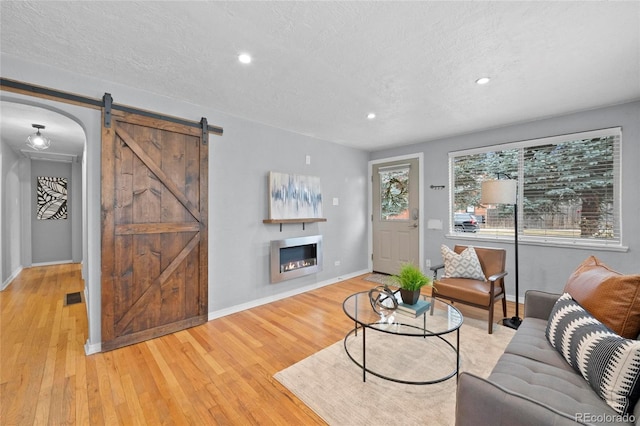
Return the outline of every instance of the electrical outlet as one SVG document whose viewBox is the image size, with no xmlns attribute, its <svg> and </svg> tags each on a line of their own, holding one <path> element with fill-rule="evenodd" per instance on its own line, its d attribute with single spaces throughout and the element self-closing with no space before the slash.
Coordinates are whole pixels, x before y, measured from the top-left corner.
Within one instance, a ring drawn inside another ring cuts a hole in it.
<svg viewBox="0 0 640 426">
<path fill-rule="evenodd" d="M 431 260 L 429 259 L 425 259 L 425 266 L 426 268 L 430 268 L 431 266 Z"/>
<path fill-rule="evenodd" d="M 341 261 L 337 260 L 334 262 L 334 266 L 339 266 L 341 265 Z"/>
</svg>

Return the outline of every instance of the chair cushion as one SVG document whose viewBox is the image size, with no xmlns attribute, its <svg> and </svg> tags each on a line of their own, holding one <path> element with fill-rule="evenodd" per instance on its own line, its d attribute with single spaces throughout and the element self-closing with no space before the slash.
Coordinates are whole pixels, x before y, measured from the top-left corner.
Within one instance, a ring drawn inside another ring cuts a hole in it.
<svg viewBox="0 0 640 426">
<path fill-rule="evenodd" d="M 611 407 L 620 414 L 630 413 L 640 395 L 640 342 L 619 336 L 591 315 L 566 292 L 557 301 L 551 313 L 545 334 L 549 341 L 575 370 L 581 374 L 595 392 Z"/>
<path fill-rule="evenodd" d="M 594 256 L 590 256 L 579 266 L 569 278 L 563 292 L 571 295 L 573 299 L 577 302 L 596 318 L 622 337 L 629 338 L 636 338 L 640 332 L 640 275 L 624 275 L 612 270 Z"/>
<path fill-rule="evenodd" d="M 617 419 L 619 414 L 605 403 L 587 384 L 581 375 L 571 369 L 561 369 L 543 362 L 509 353 L 504 353 L 497 363 L 488 379 L 512 392 L 522 395 L 539 404 L 574 418 L 577 413 L 588 413 L 593 416 L 599 416 Z M 519 419 L 511 419 L 511 423 L 502 424 L 517 424 Z M 613 424 L 609 422 L 598 422 L 597 425 Z"/>
<path fill-rule="evenodd" d="M 437 297 L 458 299 L 466 302 L 483 306 L 489 306 L 491 301 L 490 290 L 490 282 L 464 278 L 443 278 L 434 282 L 435 296 Z M 495 286 L 494 291 L 496 296 L 502 293 L 502 287 Z"/>
<path fill-rule="evenodd" d="M 459 254 L 449 248 L 445 245 L 441 245 L 441 251 L 445 267 L 443 278 L 465 278 L 483 281 L 487 280 L 486 279 L 479 260 L 474 248 L 470 246 L 466 248 Z"/>
<path fill-rule="evenodd" d="M 545 336 L 548 320 L 543 320 L 524 316 L 525 317 L 517 331 L 503 352 L 531 359 L 559 369 L 569 371 L 573 374 L 577 373 L 567 362 L 564 358 L 550 343 Z"/>
</svg>

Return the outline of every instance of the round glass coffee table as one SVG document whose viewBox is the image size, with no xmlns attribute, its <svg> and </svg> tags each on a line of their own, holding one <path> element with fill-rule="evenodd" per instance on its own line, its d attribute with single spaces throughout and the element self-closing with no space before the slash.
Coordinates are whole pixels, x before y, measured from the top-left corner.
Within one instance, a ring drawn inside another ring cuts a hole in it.
<svg viewBox="0 0 640 426">
<path fill-rule="evenodd" d="M 455 376 L 457 381 L 460 362 L 459 343 L 459 330 L 463 322 L 463 316 L 455 307 L 441 300 L 431 297 L 421 296 L 421 301 L 429 304 L 427 310 L 417 316 L 397 310 L 393 313 L 388 311 L 379 313 L 372 307 L 368 290 L 348 296 L 343 303 L 343 309 L 346 315 L 354 321 L 354 328 L 348 332 L 344 339 L 345 350 L 350 359 L 362 369 L 363 381 L 365 381 L 367 372 L 383 379 L 401 383 L 419 385 L 433 384 L 445 381 Z"/>
</svg>

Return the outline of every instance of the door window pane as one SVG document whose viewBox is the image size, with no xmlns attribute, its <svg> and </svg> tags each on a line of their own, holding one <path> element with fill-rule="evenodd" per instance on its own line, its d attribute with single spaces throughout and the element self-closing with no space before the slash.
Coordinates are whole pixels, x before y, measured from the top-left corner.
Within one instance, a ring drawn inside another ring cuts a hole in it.
<svg viewBox="0 0 640 426">
<path fill-rule="evenodd" d="M 380 169 L 379 173 L 381 193 L 381 220 L 409 220 L 409 176 L 410 168 L 406 166 L 395 166 L 395 167 Z"/>
</svg>

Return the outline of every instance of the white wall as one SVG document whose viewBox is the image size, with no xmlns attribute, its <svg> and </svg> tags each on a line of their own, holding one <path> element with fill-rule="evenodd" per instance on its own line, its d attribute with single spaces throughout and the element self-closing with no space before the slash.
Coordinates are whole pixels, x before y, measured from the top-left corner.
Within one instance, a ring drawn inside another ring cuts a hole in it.
<svg viewBox="0 0 640 426">
<path fill-rule="evenodd" d="M 94 79 L 20 60 L 7 55 L 1 55 L 3 77 L 100 99 L 105 92 L 111 93 L 115 102 L 197 121 L 204 116 L 211 124 L 224 127 L 224 137 L 210 136 L 209 169 L 209 303 L 210 317 L 224 314 L 252 303 L 260 303 L 305 289 L 333 282 L 347 276 L 364 272 L 367 267 L 366 228 L 366 182 L 368 153 L 325 141 L 266 126 L 225 114 L 206 107 L 189 104 L 132 88 Z M 100 111 L 54 102 L 58 109 L 63 110 L 78 120 L 87 133 L 86 166 L 87 200 L 86 270 L 85 277 L 89 323 L 88 351 L 93 352 L 100 341 Z M 282 233 L 277 225 L 266 225 L 261 221 L 267 217 L 267 175 L 270 170 L 319 176 L 322 183 L 326 223 L 307 224 L 304 232 L 301 225 L 284 225 Z M 319 273 L 276 284 L 269 283 L 268 249 L 270 240 L 321 233 L 324 237 L 324 270 Z M 311 165 L 305 165 L 306 154 L 311 156 Z M 339 198 L 339 206 L 332 206 L 333 198 Z"/>
<path fill-rule="evenodd" d="M 537 289 L 553 292 L 561 292 L 572 271 L 590 255 L 594 255 L 613 268 L 624 273 L 640 273 L 640 191 L 637 186 L 640 179 L 640 101 L 627 104 L 614 106 L 480 132 L 372 153 L 371 160 L 417 152 L 424 152 L 425 166 L 424 198 L 425 197 L 425 217 L 442 220 L 445 230 L 424 230 L 426 258 L 433 259 L 435 263 L 441 262 L 440 245 L 471 244 L 475 242 L 460 236 L 454 239 L 446 236 L 449 220 L 448 152 L 459 150 L 617 126 L 622 126 L 623 131 L 621 152 L 622 188 L 622 198 L 621 215 L 623 223 L 623 244 L 628 247 L 628 251 L 622 252 L 588 249 L 536 246 L 519 243 L 519 294 L 521 298 L 527 289 Z M 474 244 L 507 248 L 508 258 L 507 294 L 514 295 L 513 280 L 513 242 L 493 243 L 482 241 Z M 447 185 L 445 190 L 431 190 L 428 185 Z"/>
</svg>

